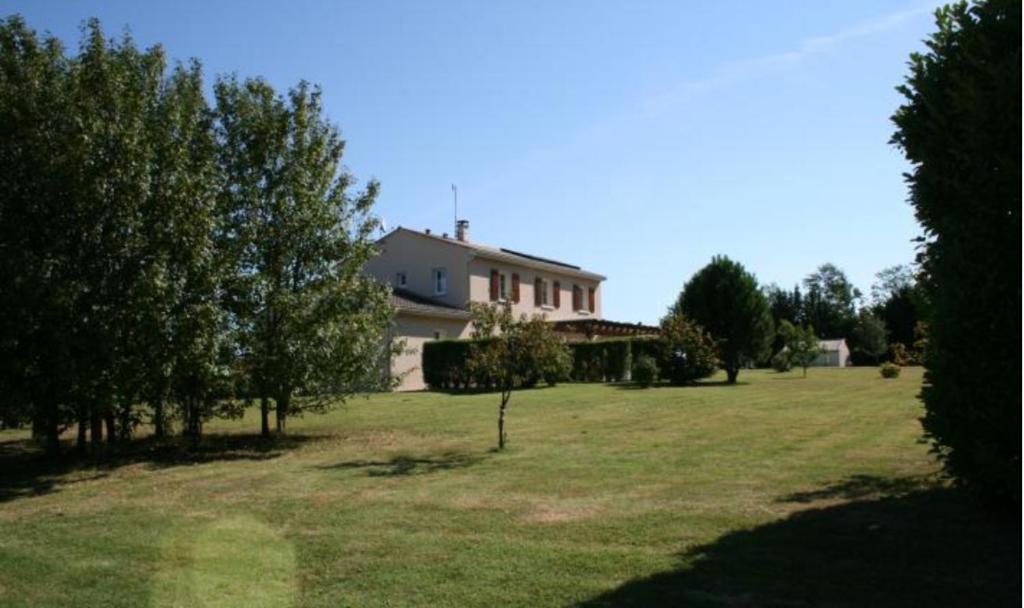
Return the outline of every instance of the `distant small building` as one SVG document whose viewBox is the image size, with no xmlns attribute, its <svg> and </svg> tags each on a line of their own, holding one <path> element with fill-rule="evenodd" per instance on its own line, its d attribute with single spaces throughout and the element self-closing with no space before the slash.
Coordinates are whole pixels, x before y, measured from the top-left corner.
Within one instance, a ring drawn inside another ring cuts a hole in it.
<svg viewBox="0 0 1024 608">
<path fill-rule="evenodd" d="M 829 340 L 819 340 L 819 346 L 822 352 L 816 360 L 813 365 L 817 367 L 845 367 L 850 365 L 850 350 L 844 338 Z"/>
</svg>

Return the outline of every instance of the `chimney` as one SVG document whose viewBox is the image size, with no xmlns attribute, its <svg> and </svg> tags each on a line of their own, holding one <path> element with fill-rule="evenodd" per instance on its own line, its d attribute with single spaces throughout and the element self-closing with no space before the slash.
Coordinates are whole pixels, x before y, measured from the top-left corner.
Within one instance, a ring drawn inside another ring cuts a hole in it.
<svg viewBox="0 0 1024 608">
<path fill-rule="evenodd" d="M 461 242 L 468 242 L 468 234 L 469 224 L 468 220 L 456 220 L 456 226 L 455 235 L 457 240 Z"/>
</svg>

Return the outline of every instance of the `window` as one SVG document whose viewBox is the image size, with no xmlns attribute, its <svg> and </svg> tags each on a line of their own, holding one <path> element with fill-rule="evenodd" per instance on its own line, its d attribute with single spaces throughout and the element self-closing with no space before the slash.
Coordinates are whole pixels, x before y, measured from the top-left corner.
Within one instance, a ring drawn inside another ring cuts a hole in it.
<svg viewBox="0 0 1024 608">
<path fill-rule="evenodd" d="M 395 279 L 395 285 L 398 287 L 407 287 L 407 277 L 405 272 L 397 272 Z"/>
<path fill-rule="evenodd" d="M 444 338 L 445 336 L 443 330 L 434 330 L 433 334 L 434 340 L 440 340 Z"/>
<path fill-rule="evenodd" d="M 542 279 L 539 281 L 540 305 L 543 306 L 549 306 L 550 301 L 549 298 L 549 285 L 547 280 Z"/>
<path fill-rule="evenodd" d="M 434 288 L 434 295 L 445 295 L 447 292 L 447 273 L 445 268 L 435 268 L 432 272 L 432 281 Z"/>
<path fill-rule="evenodd" d="M 505 273 L 499 273 L 499 300 L 507 300 L 508 296 L 507 289 L 507 278 Z"/>
</svg>

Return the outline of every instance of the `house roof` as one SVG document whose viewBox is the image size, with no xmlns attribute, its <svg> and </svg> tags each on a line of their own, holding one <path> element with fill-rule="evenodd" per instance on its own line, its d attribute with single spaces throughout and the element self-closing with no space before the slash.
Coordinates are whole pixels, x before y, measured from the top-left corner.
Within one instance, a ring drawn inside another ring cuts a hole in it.
<svg viewBox="0 0 1024 608">
<path fill-rule="evenodd" d="M 599 281 L 603 281 L 606 277 L 599 274 L 584 270 L 578 266 L 551 259 L 502 248 L 497 248 L 466 241 L 461 241 L 449 236 L 423 232 L 402 227 L 398 227 L 382 237 L 378 242 L 386 240 L 398 232 L 404 232 L 450 245 L 466 248 L 473 252 L 478 257 L 522 265 L 526 266 Z"/>
<path fill-rule="evenodd" d="M 592 336 L 634 336 L 655 335 L 660 332 L 660 328 L 639 323 L 630 323 L 610 321 L 602 319 L 591 319 L 574 319 L 552 321 L 555 331 L 564 332 L 576 332 Z"/>
<path fill-rule="evenodd" d="M 393 288 L 391 295 L 391 302 L 399 311 L 408 313 L 432 316 L 443 316 L 468 319 L 470 315 L 467 310 L 424 296 L 403 288 Z"/>
</svg>

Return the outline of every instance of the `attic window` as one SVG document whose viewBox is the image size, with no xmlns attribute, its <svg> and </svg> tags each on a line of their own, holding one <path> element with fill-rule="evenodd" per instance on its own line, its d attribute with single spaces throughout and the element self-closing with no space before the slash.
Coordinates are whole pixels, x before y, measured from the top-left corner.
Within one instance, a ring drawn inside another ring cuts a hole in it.
<svg viewBox="0 0 1024 608">
<path fill-rule="evenodd" d="M 434 295 L 443 295 L 447 294 L 447 273 L 445 268 L 435 268 L 432 272 L 432 281 L 434 288 Z"/>
</svg>

